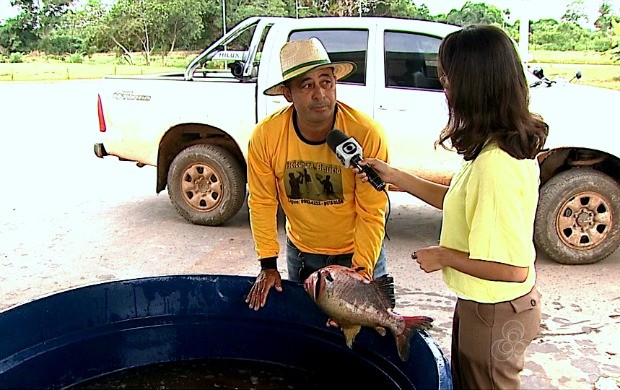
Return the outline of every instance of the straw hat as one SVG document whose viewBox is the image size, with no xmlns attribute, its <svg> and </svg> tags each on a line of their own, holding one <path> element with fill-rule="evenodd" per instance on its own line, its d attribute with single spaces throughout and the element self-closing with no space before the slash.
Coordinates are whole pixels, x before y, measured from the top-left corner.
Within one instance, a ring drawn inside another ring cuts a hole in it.
<svg viewBox="0 0 620 390">
<path fill-rule="evenodd" d="M 356 65 L 351 62 L 331 62 L 327 52 L 321 42 L 317 38 L 312 38 L 308 40 L 298 40 L 287 42 L 282 48 L 280 52 L 280 57 L 283 80 L 264 91 L 264 95 L 282 95 L 282 88 L 285 82 L 316 69 L 330 67 L 334 69 L 335 78 L 338 80 L 348 76 L 355 71 Z"/>
</svg>

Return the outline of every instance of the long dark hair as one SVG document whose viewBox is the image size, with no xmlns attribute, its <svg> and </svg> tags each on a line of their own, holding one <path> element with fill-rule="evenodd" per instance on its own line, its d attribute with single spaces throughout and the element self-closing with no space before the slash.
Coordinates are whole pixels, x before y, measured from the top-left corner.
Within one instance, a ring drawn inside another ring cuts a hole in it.
<svg viewBox="0 0 620 390">
<path fill-rule="evenodd" d="M 479 154 L 485 144 L 490 141 L 496 142 L 501 149 L 517 159 L 532 159 L 543 148 L 548 132 L 548 126 L 541 117 L 529 111 L 529 91 L 522 64 L 513 41 L 499 28 L 488 25 L 472 25 L 452 33 L 444 38 L 439 49 L 439 71 L 447 96 L 449 111 L 448 123 L 441 133 L 437 143 L 448 149 L 445 143 L 448 139 L 452 146 L 467 160 L 472 160 Z"/>
</svg>

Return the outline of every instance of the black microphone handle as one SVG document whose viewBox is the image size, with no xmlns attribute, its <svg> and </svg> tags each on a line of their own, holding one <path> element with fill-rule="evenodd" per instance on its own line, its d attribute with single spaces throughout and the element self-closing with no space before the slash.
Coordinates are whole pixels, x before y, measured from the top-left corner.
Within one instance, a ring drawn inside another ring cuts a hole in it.
<svg viewBox="0 0 620 390">
<path fill-rule="evenodd" d="M 382 191 L 386 186 L 386 184 L 376 172 L 370 165 L 365 165 L 363 166 L 358 163 L 362 160 L 359 156 L 355 156 L 351 162 L 356 168 L 363 172 L 367 174 L 368 182 L 378 191 Z"/>
<path fill-rule="evenodd" d="M 367 165 L 363 166 L 362 167 L 363 172 L 365 172 L 368 178 L 368 182 L 378 191 L 382 191 L 385 188 L 386 184 L 371 166 Z"/>
</svg>

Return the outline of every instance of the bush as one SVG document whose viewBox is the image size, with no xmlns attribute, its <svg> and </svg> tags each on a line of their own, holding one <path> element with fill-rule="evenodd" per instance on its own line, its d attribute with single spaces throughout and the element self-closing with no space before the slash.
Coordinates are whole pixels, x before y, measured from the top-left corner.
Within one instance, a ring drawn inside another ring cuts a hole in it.
<svg viewBox="0 0 620 390">
<path fill-rule="evenodd" d="M 611 39 L 607 38 L 595 38 L 591 43 L 591 49 L 598 52 L 603 52 L 607 51 L 611 49 L 613 43 Z"/>
<path fill-rule="evenodd" d="M 80 39 L 70 36 L 66 35 L 56 32 L 49 37 L 42 39 L 40 43 L 40 46 L 46 53 L 60 55 L 75 52 L 79 50 L 81 46 L 82 42 Z"/>
<path fill-rule="evenodd" d="M 69 58 L 69 63 L 83 63 L 83 55 L 80 53 L 73 53 Z"/>
<path fill-rule="evenodd" d="M 13 52 L 15 53 L 11 53 L 9 59 L 9 63 L 22 63 L 23 61 L 23 57 L 22 53 L 18 52 Z"/>
</svg>

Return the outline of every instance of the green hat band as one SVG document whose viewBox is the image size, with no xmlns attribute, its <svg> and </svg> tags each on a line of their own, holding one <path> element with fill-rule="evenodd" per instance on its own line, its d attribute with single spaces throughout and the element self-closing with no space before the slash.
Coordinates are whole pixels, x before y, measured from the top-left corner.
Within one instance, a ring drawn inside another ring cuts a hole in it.
<svg viewBox="0 0 620 390">
<path fill-rule="evenodd" d="M 301 64 L 287 70 L 282 73 L 282 76 L 285 77 L 291 73 L 301 68 L 314 65 L 330 64 L 331 62 L 328 60 L 322 59 L 320 60 L 312 61 Z"/>
</svg>

